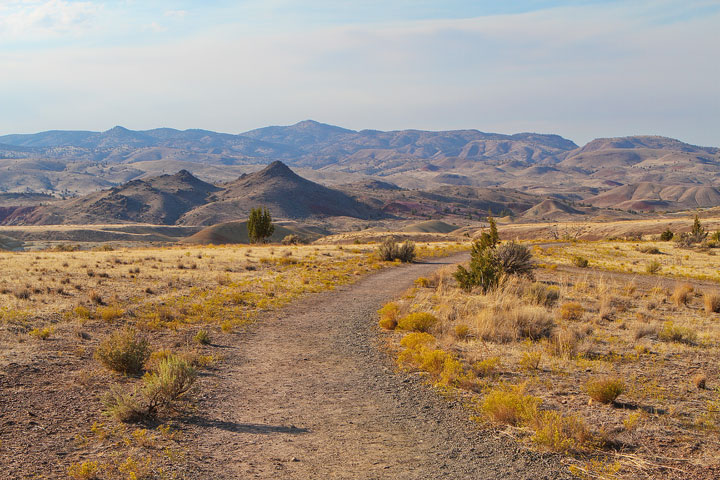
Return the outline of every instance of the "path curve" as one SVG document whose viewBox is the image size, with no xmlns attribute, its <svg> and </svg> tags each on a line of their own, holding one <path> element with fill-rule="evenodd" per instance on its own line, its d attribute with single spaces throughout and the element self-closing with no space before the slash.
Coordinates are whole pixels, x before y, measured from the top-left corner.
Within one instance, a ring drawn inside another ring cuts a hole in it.
<svg viewBox="0 0 720 480">
<path fill-rule="evenodd" d="M 468 418 L 468 412 L 459 405 L 441 398 L 417 377 L 396 371 L 381 345 L 381 337 L 375 325 L 376 311 L 383 303 L 399 295 L 416 277 L 430 274 L 439 267 L 467 259 L 467 254 L 380 271 L 353 285 L 309 297 L 256 323 L 249 331 L 224 346 L 227 359 L 218 377 L 203 380 L 206 397 L 199 402 L 196 417 L 188 420 L 187 428 L 192 435 L 199 478 L 242 479 L 552 479 L 568 477 L 556 456 L 528 452 L 512 440 L 478 429 Z"/>
</svg>

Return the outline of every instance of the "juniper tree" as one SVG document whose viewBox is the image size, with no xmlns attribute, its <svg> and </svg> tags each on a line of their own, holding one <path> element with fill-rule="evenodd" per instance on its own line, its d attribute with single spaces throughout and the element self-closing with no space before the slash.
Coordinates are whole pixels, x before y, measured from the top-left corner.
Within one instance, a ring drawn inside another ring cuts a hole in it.
<svg viewBox="0 0 720 480">
<path fill-rule="evenodd" d="M 272 223 L 270 212 L 265 208 L 258 207 L 251 210 L 247 224 L 249 239 L 251 243 L 264 243 L 274 232 L 274 226 Z"/>
</svg>

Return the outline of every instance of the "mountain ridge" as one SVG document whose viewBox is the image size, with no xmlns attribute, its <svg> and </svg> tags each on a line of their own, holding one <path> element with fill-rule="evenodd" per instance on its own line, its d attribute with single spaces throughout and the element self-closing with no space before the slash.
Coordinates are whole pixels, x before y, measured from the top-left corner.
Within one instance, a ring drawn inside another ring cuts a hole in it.
<svg viewBox="0 0 720 480">
<path fill-rule="evenodd" d="M 409 189 L 431 190 L 456 185 L 484 188 L 502 187 L 542 196 L 558 196 L 571 201 L 583 201 L 619 186 L 647 182 L 661 185 L 712 186 L 720 183 L 720 148 L 696 146 L 667 137 L 648 135 L 595 139 L 582 146 L 555 134 L 521 133 L 507 135 L 470 129 L 445 131 L 405 130 L 353 130 L 309 120 L 292 125 L 264 127 L 239 134 L 220 133 L 199 129 L 180 130 L 165 128 L 136 131 L 117 126 L 103 132 L 50 130 L 38 134 L 0 135 L 0 193 L 41 193 L 67 196 L 82 195 L 135 180 L 184 169 L 209 183 L 225 183 L 243 173 L 251 173 L 277 160 L 302 171 L 303 176 L 329 186 L 363 180 L 376 180 Z M 664 207 L 676 208 L 672 201 Z"/>
</svg>

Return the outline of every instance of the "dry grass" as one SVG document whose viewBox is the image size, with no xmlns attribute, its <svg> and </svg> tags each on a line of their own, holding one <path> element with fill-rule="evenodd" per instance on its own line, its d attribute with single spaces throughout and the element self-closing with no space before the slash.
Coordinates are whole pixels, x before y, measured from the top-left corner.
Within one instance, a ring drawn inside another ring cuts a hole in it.
<svg viewBox="0 0 720 480">
<path fill-rule="evenodd" d="M 549 337 L 552 332 L 554 324 L 551 314 L 544 307 L 531 305 L 495 305 L 492 307 L 481 311 L 475 316 L 476 333 L 481 339 L 499 342 L 510 342 L 525 338 L 536 340 Z"/>
<path fill-rule="evenodd" d="M 707 314 L 716 313 L 720 313 L 720 294 L 714 293 L 705 293 L 703 297 L 703 301 L 705 310 Z"/>
<path fill-rule="evenodd" d="M 642 275 L 659 275 L 675 278 L 720 281 L 720 271 L 713 256 L 717 249 L 691 250 L 678 247 L 674 242 L 644 241 L 577 241 L 535 249 L 534 254 L 539 261 L 548 266 L 575 266 L 576 257 L 592 259 L 590 267 L 609 271 L 631 273 Z M 654 253 L 656 249 L 661 253 Z"/>
<path fill-rule="evenodd" d="M 694 288 L 692 284 L 687 283 L 677 284 L 670 299 L 678 306 L 682 306 L 686 305 L 691 298 L 694 293 Z"/>
<path fill-rule="evenodd" d="M 617 378 L 604 378 L 600 379 L 594 379 L 587 382 L 585 388 L 589 396 L 595 401 L 605 404 L 613 403 L 626 389 L 625 383 L 621 380 Z"/>
<path fill-rule="evenodd" d="M 132 421 L 167 415 L 173 417 L 179 401 L 190 395 L 197 369 L 222 369 L 222 341 L 211 342 L 211 338 L 254 321 L 262 312 L 277 309 L 306 294 L 328 290 L 353 282 L 372 271 L 395 266 L 376 259 L 377 245 L 354 245 L 228 246 L 100 249 L 91 251 L 71 249 L 31 252 L 0 252 L 0 265 L 5 275 L 0 281 L 0 370 L 12 361 L 23 371 L 27 365 L 44 365 L 38 374 L 28 375 L 28 392 L 50 391 L 56 409 L 67 389 L 70 408 L 78 410 L 78 418 L 94 418 L 98 425 L 107 422 L 107 428 L 71 423 L 66 433 L 79 439 L 72 456 L 67 456 L 71 478 L 94 475 L 100 478 L 149 478 L 170 463 L 165 448 L 168 443 L 157 440 L 164 432 L 148 434 L 156 446 L 139 450 L 143 456 L 135 456 L 137 443 L 149 444 L 117 420 Z M 456 384 L 462 370 L 451 356 L 443 354 L 436 375 L 438 383 Z M 420 256 L 437 256 L 468 248 L 458 241 L 435 244 L 416 244 Z M 430 352 L 422 357 L 422 365 L 431 368 L 436 357 Z M 17 403 L 30 407 L 37 399 L 26 395 Z M 100 399 L 107 394 L 108 417 L 103 416 Z M 87 396 L 88 402 L 81 404 L 75 393 Z M 177 469 L 166 471 L 169 479 Z M 56 381 L 58 390 L 47 386 Z M 91 463 L 76 462 L 79 457 Z M 151 345 L 158 347 L 151 355 Z M 52 372 L 52 379 L 42 372 Z M 8 437 L 3 435 L 3 448 Z"/>
<path fill-rule="evenodd" d="M 432 286 L 417 289 L 395 302 L 401 313 L 416 311 L 432 312 L 438 319 L 423 339 L 423 346 L 413 350 L 406 347 L 400 355 L 412 369 L 426 371 L 436 384 L 446 366 L 445 359 L 452 358 L 455 381 L 448 383 L 482 414 L 481 421 L 513 426 L 508 433 L 526 439 L 538 448 L 569 453 L 583 452 L 614 460 L 576 467 L 578 472 L 610 472 L 620 478 L 631 478 L 641 472 L 649 478 L 669 478 L 676 467 L 691 479 L 696 464 L 720 468 L 715 459 L 720 451 L 720 441 L 709 439 L 707 431 L 720 431 L 720 397 L 715 392 L 714 380 L 720 375 L 720 324 L 691 300 L 696 290 L 677 282 L 679 294 L 667 291 L 667 280 L 661 283 L 645 274 L 631 280 L 593 270 L 618 258 L 595 254 L 590 268 L 580 270 L 538 269 L 536 282 L 521 280 L 504 281 L 499 288 L 486 294 L 466 293 L 453 282 L 451 268 L 439 273 Z M 665 262 L 672 245 L 664 245 L 661 254 L 631 250 L 636 255 L 651 255 Z M 720 294 L 706 285 L 703 298 L 712 306 L 711 296 Z M 621 456 L 627 448 L 635 449 L 635 461 Z M 685 251 L 691 264 L 703 252 Z M 607 256 L 623 250 L 624 242 L 614 242 L 621 248 L 608 250 Z M 545 258 L 563 259 L 564 253 L 555 258 L 545 250 Z M 664 262 L 663 275 L 672 269 Z"/>
</svg>

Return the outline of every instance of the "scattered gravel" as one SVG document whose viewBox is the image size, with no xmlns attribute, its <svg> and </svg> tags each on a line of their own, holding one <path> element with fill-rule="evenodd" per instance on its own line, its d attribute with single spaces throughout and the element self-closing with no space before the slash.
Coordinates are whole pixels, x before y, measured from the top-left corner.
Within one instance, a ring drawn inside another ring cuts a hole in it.
<svg viewBox="0 0 720 480">
<path fill-rule="evenodd" d="M 459 404 L 441 398 L 417 376 L 395 371 L 376 325 L 376 310 L 410 286 L 416 277 L 427 275 L 442 265 L 463 261 L 464 255 L 386 270 L 368 277 L 358 283 L 307 298 L 283 310 L 270 314 L 241 335 L 223 337 L 226 360 L 217 376 L 204 378 L 202 388 L 206 395 L 201 399 L 195 416 L 186 419 L 185 435 L 191 438 L 193 456 L 188 469 L 189 478 L 412 479 L 546 479 L 571 478 L 557 456 L 530 452 L 512 440 L 478 428 Z"/>
</svg>

